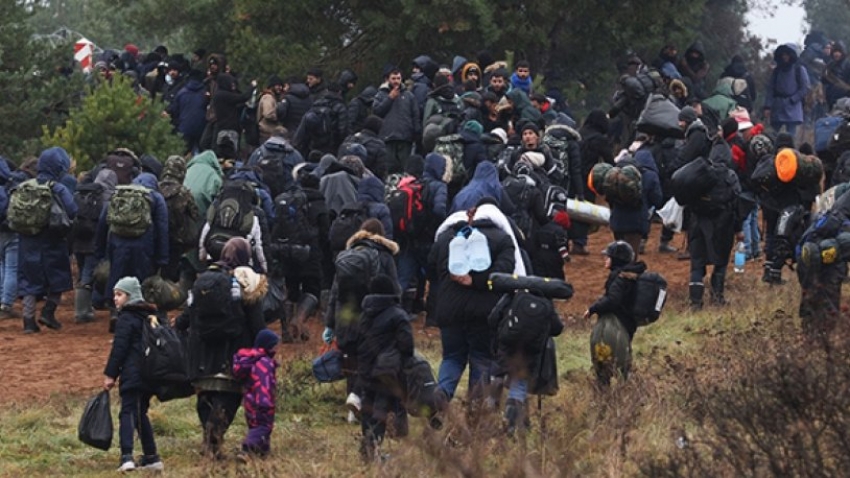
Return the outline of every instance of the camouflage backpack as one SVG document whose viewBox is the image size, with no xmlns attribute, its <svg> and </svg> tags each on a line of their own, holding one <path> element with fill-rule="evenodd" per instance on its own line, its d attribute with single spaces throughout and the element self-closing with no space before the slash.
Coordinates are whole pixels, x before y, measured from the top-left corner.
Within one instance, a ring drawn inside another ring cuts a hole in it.
<svg viewBox="0 0 850 478">
<path fill-rule="evenodd" d="M 123 237 L 134 238 L 142 236 L 152 224 L 152 206 L 149 188 L 139 185 L 119 185 L 109 202 L 106 219 L 110 229 L 110 233 Z"/>
<path fill-rule="evenodd" d="M 465 182 L 467 178 L 467 171 L 464 162 L 464 144 L 462 138 L 458 133 L 437 138 L 435 146 L 433 151 L 444 156 L 451 162 L 452 178 L 452 182 Z"/>
<path fill-rule="evenodd" d="M 47 227 L 53 198 L 52 187 L 54 183 L 50 181 L 40 184 L 33 178 L 22 183 L 12 190 L 7 211 L 7 219 L 10 230 L 26 235 L 34 235 L 38 234 Z"/>
</svg>

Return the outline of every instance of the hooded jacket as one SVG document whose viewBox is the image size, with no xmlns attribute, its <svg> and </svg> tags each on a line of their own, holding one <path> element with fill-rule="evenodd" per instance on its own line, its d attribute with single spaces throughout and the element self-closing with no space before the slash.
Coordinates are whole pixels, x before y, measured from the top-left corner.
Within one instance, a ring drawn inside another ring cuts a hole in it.
<svg viewBox="0 0 850 478">
<path fill-rule="evenodd" d="M 207 105 L 206 91 L 202 82 L 195 79 L 190 79 L 183 88 L 179 90 L 173 101 L 168 105 L 167 110 L 177 130 L 185 137 L 197 140 L 201 137 L 206 126 L 207 122 L 205 117 Z"/>
<path fill-rule="evenodd" d="M 751 111 L 757 99 L 757 91 L 755 81 L 747 68 L 743 58 L 739 54 L 732 57 L 729 65 L 725 68 L 720 77 L 730 77 L 745 80 L 747 85 L 746 89 L 745 98 L 740 97 L 736 100 L 739 105 Z"/>
<path fill-rule="evenodd" d="M 362 298 L 358 298 L 355 302 L 351 302 L 349 298 L 341 297 L 336 277 L 331 288 L 328 304 L 324 319 L 325 325 L 333 330 L 342 351 L 348 353 L 357 353 L 357 347 Z M 360 230 L 347 241 L 346 250 L 361 246 L 375 248 L 379 253 L 379 264 L 377 268 L 377 273 L 391 278 L 398 290 L 398 276 L 394 256 L 398 254 L 399 248 L 397 243 L 382 236 L 373 234 L 364 230 Z M 395 291 L 400 294 L 400 290 Z"/>
<path fill-rule="evenodd" d="M 187 165 L 186 175 L 183 184 L 191 191 L 199 210 L 200 217 L 206 217 L 206 212 L 221 188 L 223 180 L 223 173 L 217 157 L 210 149 L 197 155 L 191 159 Z"/>
<path fill-rule="evenodd" d="M 251 90 L 241 93 L 233 87 L 237 84 L 234 77 L 225 73 L 218 75 L 216 80 L 218 87 L 212 96 L 210 104 L 216 115 L 216 131 L 230 130 L 239 131 L 239 113 L 244 103 L 250 99 L 252 94 Z"/>
<path fill-rule="evenodd" d="M 386 238 L 392 240 L 393 238 L 393 221 L 388 207 L 384 202 L 384 184 L 377 178 L 373 176 L 369 176 L 362 179 L 358 185 L 358 201 L 366 205 L 368 217 L 377 219 L 381 222 L 384 229 Z"/>
<path fill-rule="evenodd" d="M 19 250 L 19 273 L 18 292 L 21 296 L 63 292 L 72 288 L 70 261 L 65 238 L 52 235 L 46 230 L 33 236 L 20 235 Z M 77 208 L 70 191 L 60 181 L 70 166 L 70 159 L 66 151 L 59 147 L 52 147 L 42 152 L 38 160 L 36 180 L 41 184 L 53 181 L 52 192 L 62 204 L 71 221 L 76 216 Z"/>
<path fill-rule="evenodd" d="M 141 364 L 144 354 L 143 330 L 145 326 L 144 321 L 149 320 L 148 316 L 156 313 L 155 307 L 144 302 L 133 302 L 124 305 L 119 312 L 111 349 L 103 374 L 112 378 L 119 378 L 119 391 L 123 393 L 132 390 L 144 390 L 151 391 L 151 385 L 144 381 L 141 374 Z"/>
<path fill-rule="evenodd" d="M 502 206 L 502 190 L 497 169 L 493 163 L 486 161 L 477 165 L 471 181 L 462 189 L 458 193 L 455 197 L 449 212 L 452 213 L 457 211 L 468 210 L 477 204 L 479 200 L 485 197 L 490 197 L 496 200 L 500 207 L 505 212 Z"/>
<path fill-rule="evenodd" d="M 770 110 L 770 119 L 772 123 L 803 123 L 803 101 L 808 93 L 810 86 L 808 75 L 803 67 L 798 64 L 796 46 L 792 44 L 786 44 L 778 46 L 774 53 L 774 60 L 777 64 L 768 81 L 765 96 L 764 108 Z M 790 56 L 790 60 L 786 63 L 781 58 L 785 52 Z"/>
<path fill-rule="evenodd" d="M 839 61 L 831 60 L 827 65 L 822 80 L 824 87 L 828 107 L 832 108 L 837 100 L 846 96 L 850 96 L 850 63 L 847 59 L 847 50 L 843 41 L 836 41 L 832 48 L 832 51 L 841 51 L 844 55 Z"/>
<path fill-rule="evenodd" d="M 646 263 L 639 261 L 620 267 L 612 268 L 605 282 L 605 293 L 592 304 L 588 309 L 591 314 L 601 315 L 610 313 L 615 314 L 617 318 L 629 333 L 630 339 L 634 334 L 637 328 L 637 323 L 630 310 L 635 292 L 636 282 L 639 275 L 646 271 Z"/>
<path fill-rule="evenodd" d="M 526 93 L 519 89 L 512 89 L 506 93 L 506 97 L 513 103 L 513 114 L 516 120 L 514 124 L 519 124 L 520 121 L 525 120 L 533 122 L 539 125 L 541 121 L 542 116 L 539 110 L 532 105 Z"/>
<path fill-rule="evenodd" d="M 705 84 L 705 79 L 708 73 L 710 66 L 705 57 L 705 50 L 701 41 L 698 40 L 689 46 L 680 60 L 678 65 L 678 71 L 685 77 L 691 80 L 692 92 L 697 98 L 701 99 L 706 97 Z M 690 53 L 698 53 L 697 58 L 692 58 Z"/>
<path fill-rule="evenodd" d="M 447 217 L 448 213 L 447 209 L 448 191 L 447 185 L 451 178 L 451 171 L 444 156 L 436 153 L 430 153 L 425 157 L 424 164 L 423 180 L 427 189 L 427 196 L 430 202 L 427 206 L 433 216 L 434 227 L 441 222 Z M 433 243 L 433 233 L 427 237 L 423 237 L 423 242 Z"/>
<path fill-rule="evenodd" d="M 372 372 L 375 368 L 379 355 L 392 350 L 397 352 L 400 356 L 399 366 L 407 359 L 413 356 L 414 342 L 412 329 L 407 312 L 400 305 L 400 299 L 398 295 L 384 294 L 371 294 L 364 297 L 362 304 L 362 313 L 359 323 L 359 332 L 360 340 L 357 346 L 357 360 L 359 376 L 362 385 L 370 390 L 390 394 L 396 394 L 403 389 L 397 381 L 387 377 L 372 377 Z"/>
<path fill-rule="evenodd" d="M 349 102 L 348 108 L 349 131 L 354 132 L 361 131 L 365 120 L 371 112 L 376 93 L 378 91 L 376 87 L 369 85 L 358 95 Z"/>
<path fill-rule="evenodd" d="M 242 348 L 234 355 L 232 368 L 233 378 L 242 384 L 243 390 L 243 406 L 248 414 L 255 416 L 259 414 L 270 415 L 272 419 L 270 423 L 273 427 L 273 422 L 277 384 L 276 376 L 278 364 L 273 355 L 263 349 L 253 348 Z"/>
<path fill-rule="evenodd" d="M 702 104 L 711 108 L 718 113 L 721 119 L 729 117 L 731 111 L 733 111 L 737 105 L 737 101 L 733 97 L 732 85 L 731 82 L 725 81 L 718 81 L 711 96 L 702 101 Z"/>
</svg>

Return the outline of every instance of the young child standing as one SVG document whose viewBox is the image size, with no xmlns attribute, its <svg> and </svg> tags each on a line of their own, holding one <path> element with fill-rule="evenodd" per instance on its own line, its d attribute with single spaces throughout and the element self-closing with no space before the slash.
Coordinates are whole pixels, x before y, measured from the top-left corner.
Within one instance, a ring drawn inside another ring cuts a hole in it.
<svg viewBox="0 0 850 478">
<path fill-rule="evenodd" d="M 257 334 L 253 348 L 242 348 L 234 355 L 232 370 L 234 378 L 243 384 L 243 405 L 249 430 L 242 444 L 242 450 L 236 457 L 242 461 L 246 461 L 250 455 L 266 456 L 270 450 L 270 437 L 274 426 L 276 387 L 276 373 L 278 364 L 274 357 L 280 341 L 280 337 L 270 330 L 264 329 Z"/>
<path fill-rule="evenodd" d="M 163 464 L 158 455 L 152 427 L 147 414 L 153 391 L 142 379 L 140 366 L 143 356 L 143 335 L 144 321 L 157 311 L 154 306 L 145 302 L 143 298 L 139 281 L 134 277 L 122 277 L 114 287 L 114 301 L 118 314 L 114 338 L 108 360 L 104 372 L 104 389 L 109 390 L 116 384 L 116 379 L 120 377 L 119 391 L 121 400 L 121 407 L 119 415 L 119 434 L 121 457 L 119 471 L 124 472 L 140 469 L 163 471 Z M 134 430 L 138 430 L 139 438 L 144 454 L 137 465 L 133 459 Z"/>
<path fill-rule="evenodd" d="M 602 385 L 608 385 L 616 372 L 624 379 L 628 376 L 631 363 L 631 342 L 638 325 L 630 310 L 635 297 L 635 290 L 638 276 L 646 271 L 646 265 L 641 261 L 634 262 L 635 253 L 630 243 L 620 240 L 608 244 L 603 253 L 606 257 L 605 266 L 610 271 L 605 283 L 605 293 L 592 304 L 583 315 L 586 320 L 593 314 L 598 315 L 598 320 L 592 331 L 590 343 L 591 357 L 598 381 Z"/>
</svg>

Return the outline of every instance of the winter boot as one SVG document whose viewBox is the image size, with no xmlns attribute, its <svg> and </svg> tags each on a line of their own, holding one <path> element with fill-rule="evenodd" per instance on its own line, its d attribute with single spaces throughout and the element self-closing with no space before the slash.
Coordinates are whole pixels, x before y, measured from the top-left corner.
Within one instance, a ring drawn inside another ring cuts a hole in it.
<svg viewBox="0 0 850 478">
<path fill-rule="evenodd" d="M 59 330 L 62 328 L 62 324 L 55 318 L 55 312 L 58 305 L 54 302 L 48 300 L 43 307 L 38 321 L 40 324 L 54 330 Z"/>
<path fill-rule="evenodd" d="M 23 319 L 24 331 L 23 329 L 24 334 L 28 334 L 37 333 L 41 331 L 35 320 L 34 317 L 24 317 Z"/>
<path fill-rule="evenodd" d="M 282 316 L 280 317 L 281 327 L 281 341 L 284 343 L 292 343 L 296 341 L 292 334 L 290 325 L 294 314 L 294 304 L 288 300 L 284 302 L 283 307 Z"/>
<path fill-rule="evenodd" d="M 773 285 L 780 285 L 784 283 L 781 277 L 781 269 L 774 268 L 774 263 L 770 261 L 766 261 L 764 264 L 764 270 L 762 278 L 763 282 Z"/>
<path fill-rule="evenodd" d="M 689 285 L 689 289 L 690 307 L 692 311 L 697 311 L 701 310 L 703 305 L 704 283 L 698 282 L 691 282 Z"/>
<path fill-rule="evenodd" d="M 712 273 L 710 281 L 711 285 L 710 298 L 712 305 L 721 306 L 729 305 L 724 296 L 725 277 L 725 273 Z"/>
<path fill-rule="evenodd" d="M 87 287 L 80 287 L 75 289 L 75 322 L 79 324 L 92 322 L 95 318 L 92 306 L 92 290 Z"/>
<path fill-rule="evenodd" d="M 303 293 L 299 301 L 295 307 L 295 313 L 292 322 L 294 329 L 294 337 L 296 340 L 309 341 L 309 331 L 307 325 L 307 321 L 311 316 L 315 314 L 319 306 L 319 299 L 311 293 Z"/>
</svg>

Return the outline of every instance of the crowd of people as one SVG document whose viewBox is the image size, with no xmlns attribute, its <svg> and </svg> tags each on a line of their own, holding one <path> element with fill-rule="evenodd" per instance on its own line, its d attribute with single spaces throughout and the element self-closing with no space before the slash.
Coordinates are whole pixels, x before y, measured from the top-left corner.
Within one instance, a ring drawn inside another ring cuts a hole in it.
<svg viewBox="0 0 850 478">
<path fill-rule="evenodd" d="M 708 63 L 698 41 L 680 57 L 675 45 L 665 45 L 653 63 L 632 55 L 624 66 L 609 109 L 592 109 L 579 124 L 558 90 L 541 91 L 534 85 L 532 64 L 520 60 L 511 67 L 483 50 L 474 61 L 457 56 L 449 66 L 420 55 L 406 68 L 386 67 L 382 83 L 355 91 L 360 79 L 349 69 L 332 81 L 318 67 L 284 80 L 273 74 L 258 91 L 256 81 L 242 92 L 223 55 L 197 50 L 190 60 L 160 47 L 143 56 L 134 45 L 104 54 L 94 67 L 99 82 L 119 74 L 131 77 L 140 96 L 161 102 L 186 148 L 163 160 L 125 149 L 109 150 L 92 170 L 75 175 L 72 158 L 57 146 L 19 164 L 0 160 L 0 206 L 5 218 L 0 236 L 0 317 L 22 317 L 24 334 L 64 327 L 55 314 L 63 292 L 74 290 L 75 323 L 93 322 L 97 310 L 107 310 L 115 337 L 104 375 L 107 390 L 119 379 L 121 470 L 162 468 L 146 411 L 155 391 L 139 372 L 144 321 L 183 306 L 172 327 L 187 334 L 188 365 L 208 456 L 221 457 L 224 434 L 243 403 L 250 430 L 238 455 L 243 459 L 268 453 L 274 421 L 277 343 L 309 340 L 308 318 L 320 314 L 325 325 L 322 339 L 344 353 L 350 421 L 361 420 L 363 458 L 378 458 L 390 415 L 396 435 L 406 435 L 406 415 L 398 375 L 415 350 L 410 318 L 425 311 L 426 325 L 439 327 L 442 351 L 429 425 L 438 427 L 468 366 L 470 401 L 485 408 L 496 408 L 506 387 L 505 422 L 510 433 L 524 427 L 527 394 L 537 392 L 535 373 L 544 351 L 539 346 L 502 349 L 502 321 L 491 317 L 503 298 L 488 282 L 492 272 L 566 280 L 565 265 L 588 255 L 587 236 L 597 226 L 570 216 L 574 202 L 608 203 L 613 241 L 604 252 L 609 273 L 602 296 L 584 314 L 599 316 L 591 341 L 593 351 L 607 343 L 608 357 L 591 356 L 601 385 L 629 374 L 632 338 L 640 325 L 630 310 L 638 278 L 646 269 L 646 244 L 654 214 L 690 186 L 680 173 L 702 162 L 721 179 L 683 207 L 687 250 L 673 247 L 674 226 L 664 223 L 657 252 L 690 261 L 689 304 L 701 310 L 709 265 L 710 306 L 728 306 L 723 284 L 735 238 L 745 243 L 747 260 L 765 258 L 763 281 L 781 286 L 783 265 L 798 259 L 797 242 L 834 239 L 848 220 L 839 200 L 829 213 L 843 217 L 832 231 L 808 226 L 816 196 L 826 187 L 848 181 L 840 125 L 827 147 L 796 143 L 798 126 L 815 124 L 823 115 L 850 118 L 850 66 L 845 66 L 844 45 L 810 33 L 802 54 L 791 44 L 775 49 L 776 66 L 763 90 L 765 125 L 756 122 L 757 86 L 739 55 L 719 74 Z M 801 313 L 810 333 L 827 333 L 834 320 L 846 266 L 842 258 L 823 266 L 808 255 Z M 598 164 L 637 171 L 638 200 L 624 203 L 592 184 Z M 673 129 L 646 127 L 649 105 L 656 100 L 674 106 Z M 544 316 L 543 339 L 559 334 L 564 325 L 551 308 Z M 168 308 L 155 290 L 163 283 L 180 298 Z M 138 430 L 144 454 L 138 461 L 133 456 L 133 429 Z M 822 168 L 815 182 L 801 179 L 808 164 Z M 280 320 L 280 337 L 265 327 Z M 826 258 L 827 244 L 812 254 Z M 712 90 L 706 81 L 720 77 Z M 783 177 L 788 162 L 795 171 Z M 21 313 L 12 306 L 21 297 Z"/>
</svg>

